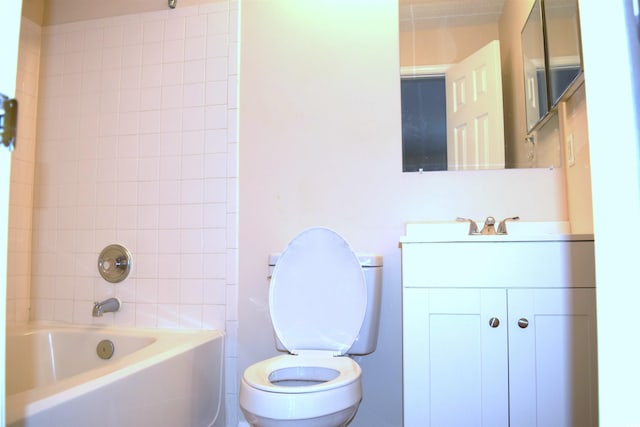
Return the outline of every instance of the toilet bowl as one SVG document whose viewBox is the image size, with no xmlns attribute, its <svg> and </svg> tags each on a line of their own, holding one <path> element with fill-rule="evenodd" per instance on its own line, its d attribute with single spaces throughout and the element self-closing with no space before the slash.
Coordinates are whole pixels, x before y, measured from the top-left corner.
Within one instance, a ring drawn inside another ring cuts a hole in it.
<svg viewBox="0 0 640 427">
<path fill-rule="evenodd" d="M 361 370 L 359 365 L 346 355 L 363 330 L 368 334 L 371 328 L 377 334 L 377 314 L 374 328 L 362 326 L 369 306 L 379 308 L 379 304 L 367 304 L 368 285 L 360 260 L 343 238 L 328 228 L 316 227 L 304 231 L 292 240 L 280 256 L 272 274 L 269 292 L 269 307 L 275 333 L 282 345 L 290 354 L 273 357 L 254 364 L 245 370 L 240 385 L 240 406 L 248 423 L 257 427 L 295 426 L 300 427 L 331 427 L 344 426 L 354 417 L 362 397 Z M 370 344 L 364 351 L 371 352 L 375 347 L 375 340 L 372 348 Z M 379 298 L 378 291 L 372 297 Z"/>
<path fill-rule="evenodd" d="M 246 369 L 242 379 L 240 402 L 248 422 L 255 426 L 281 426 L 292 425 L 304 427 L 331 427 L 345 425 L 355 414 L 362 397 L 361 372 L 359 365 L 348 357 L 332 357 L 308 355 L 288 355 L 278 356 L 255 364 Z"/>
</svg>

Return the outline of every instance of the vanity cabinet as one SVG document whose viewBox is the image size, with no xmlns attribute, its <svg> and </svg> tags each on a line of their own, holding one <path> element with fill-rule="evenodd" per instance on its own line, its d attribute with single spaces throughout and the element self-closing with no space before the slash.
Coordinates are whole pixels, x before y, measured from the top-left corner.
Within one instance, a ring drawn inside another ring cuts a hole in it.
<svg viewBox="0 0 640 427">
<path fill-rule="evenodd" d="M 404 427 L 531 426 L 597 426 L 596 328 L 595 315 L 595 282 L 593 262 L 593 242 L 584 237 L 570 236 L 575 240 L 526 242 L 510 241 L 418 242 L 402 241 L 403 302 L 403 363 Z"/>
</svg>

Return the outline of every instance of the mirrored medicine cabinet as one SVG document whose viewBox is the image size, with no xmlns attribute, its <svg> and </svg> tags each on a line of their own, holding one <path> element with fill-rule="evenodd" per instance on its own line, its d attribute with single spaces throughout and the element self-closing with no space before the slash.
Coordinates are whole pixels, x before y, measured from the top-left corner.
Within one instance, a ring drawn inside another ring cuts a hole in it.
<svg viewBox="0 0 640 427">
<path fill-rule="evenodd" d="M 535 0 L 521 34 L 525 94 L 527 131 L 532 132 L 542 126 L 555 114 L 558 102 L 569 95 L 582 78 L 582 60 L 577 0 Z"/>
</svg>

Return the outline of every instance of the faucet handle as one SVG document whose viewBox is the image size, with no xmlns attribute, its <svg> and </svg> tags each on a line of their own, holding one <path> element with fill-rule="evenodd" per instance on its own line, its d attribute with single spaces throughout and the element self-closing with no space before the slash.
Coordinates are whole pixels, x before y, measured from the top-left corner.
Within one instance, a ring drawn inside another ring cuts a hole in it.
<svg viewBox="0 0 640 427">
<path fill-rule="evenodd" d="M 480 234 L 485 235 L 495 235 L 496 233 L 494 225 L 495 225 L 495 218 L 491 216 L 488 216 L 485 221 L 484 225 L 481 231 L 480 230 Z"/>
<path fill-rule="evenodd" d="M 520 219 L 518 215 L 514 217 L 510 217 L 506 218 L 501 221 L 500 222 L 498 226 L 497 233 L 498 234 L 506 235 L 507 234 L 506 222 L 509 221 L 516 221 Z"/>
<path fill-rule="evenodd" d="M 470 235 L 479 234 L 477 223 L 472 219 L 466 218 L 458 217 L 457 216 L 456 221 L 461 222 L 469 222 L 469 230 L 468 234 Z"/>
</svg>

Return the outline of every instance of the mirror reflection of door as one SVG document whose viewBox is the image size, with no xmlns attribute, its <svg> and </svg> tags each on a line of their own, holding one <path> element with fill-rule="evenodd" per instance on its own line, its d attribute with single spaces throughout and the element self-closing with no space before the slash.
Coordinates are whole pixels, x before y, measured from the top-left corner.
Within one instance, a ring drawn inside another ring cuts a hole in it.
<svg viewBox="0 0 640 427">
<path fill-rule="evenodd" d="M 414 68 L 412 75 L 403 75 L 401 82 L 403 167 L 403 172 L 422 171 L 505 168 L 501 71 L 499 42 L 495 40 L 453 66 Z"/>
<path fill-rule="evenodd" d="M 447 148 L 448 170 L 468 170 L 504 168 L 505 163 L 504 140 L 504 129 L 502 84 L 499 40 L 494 40 L 462 61 L 448 69 L 446 73 L 447 103 Z"/>
</svg>

